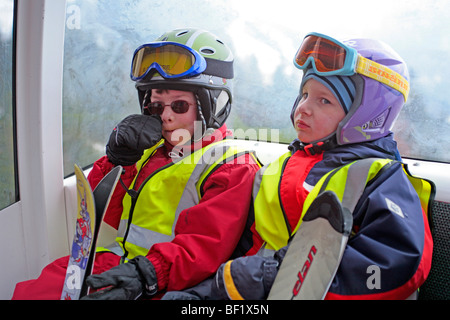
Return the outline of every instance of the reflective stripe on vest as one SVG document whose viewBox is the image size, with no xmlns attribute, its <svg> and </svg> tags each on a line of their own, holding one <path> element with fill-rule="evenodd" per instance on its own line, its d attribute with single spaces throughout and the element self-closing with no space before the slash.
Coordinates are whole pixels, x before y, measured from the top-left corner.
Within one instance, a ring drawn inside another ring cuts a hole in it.
<svg viewBox="0 0 450 320">
<path fill-rule="evenodd" d="M 280 201 L 279 190 L 279 186 L 285 165 L 289 158 L 289 154 L 285 154 L 275 163 L 276 173 L 266 179 L 263 173 L 255 178 L 254 194 L 255 225 L 256 229 L 266 243 L 262 253 L 258 253 L 264 255 L 270 255 L 275 251 L 285 246 L 301 224 L 302 218 L 317 195 L 326 190 L 330 190 L 334 191 L 342 203 L 343 206 L 353 212 L 355 207 L 367 184 L 371 180 L 384 168 L 389 167 L 396 162 L 395 160 L 372 158 L 358 160 L 341 167 L 335 169 L 329 172 L 320 179 L 305 199 L 301 216 L 297 225 L 291 235 L 287 230 L 283 207 Z"/>
<path fill-rule="evenodd" d="M 431 207 L 434 200 L 436 189 L 434 182 L 430 180 L 413 176 L 410 173 L 406 164 L 404 164 L 403 169 L 409 180 L 416 191 L 418 195 L 420 200 L 421 206 L 425 213 L 425 215 L 429 221 L 429 225 L 432 229 L 433 224 L 431 220 Z"/>
<path fill-rule="evenodd" d="M 174 237 L 174 229 L 179 216 L 182 211 L 199 203 L 202 196 L 202 184 L 211 173 L 222 164 L 233 160 L 243 154 L 250 153 L 234 146 L 232 140 L 224 140 L 217 143 L 213 143 L 182 158 L 175 160 L 171 163 L 157 170 L 148 177 L 136 192 L 134 199 L 127 193 L 123 201 L 123 211 L 115 243 L 105 249 L 130 259 L 139 255 L 146 255 L 151 246 L 157 243 L 171 241 Z M 154 155 L 155 147 L 146 151 L 137 166 L 139 170 Z M 132 185 L 136 184 L 134 179 Z"/>
<path fill-rule="evenodd" d="M 282 175 L 287 162 L 291 156 L 291 152 L 287 152 L 276 160 L 265 166 L 258 171 L 255 176 L 252 193 L 254 201 L 255 223 L 255 228 L 264 241 L 270 243 L 276 247 L 280 247 L 284 241 L 285 236 L 289 234 L 288 222 L 285 219 L 284 209 L 280 201 L 280 196 L 279 189 Z"/>
</svg>

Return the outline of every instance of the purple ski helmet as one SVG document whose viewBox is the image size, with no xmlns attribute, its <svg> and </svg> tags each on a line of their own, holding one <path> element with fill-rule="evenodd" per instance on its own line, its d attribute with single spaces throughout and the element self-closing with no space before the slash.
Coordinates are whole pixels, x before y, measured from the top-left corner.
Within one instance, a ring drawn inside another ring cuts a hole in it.
<svg viewBox="0 0 450 320">
<path fill-rule="evenodd" d="M 342 145 L 375 140 L 388 135 L 407 98 L 409 90 L 409 74 L 405 62 L 391 47 L 381 41 L 369 39 L 353 39 L 340 42 L 328 36 L 316 33 L 310 33 L 305 38 L 294 59 L 294 65 L 305 72 L 300 87 L 300 94 L 293 107 L 291 114 L 292 122 L 295 110 L 302 95 L 302 87 L 309 78 L 313 78 L 324 83 L 338 98 L 347 115 L 339 124 L 336 132 L 318 141 L 310 142 L 316 144 L 322 142 L 322 149 L 328 149 L 338 145 Z M 335 56 L 331 59 L 330 53 Z"/>
<path fill-rule="evenodd" d="M 403 94 L 395 89 L 378 81 L 357 73 L 351 77 L 355 85 L 356 89 L 355 99 L 350 107 L 347 115 L 340 123 L 336 132 L 337 143 L 341 145 L 374 140 L 389 134 L 405 102 L 405 98 Z M 385 66 L 398 73 L 402 76 L 409 82 L 409 74 L 406 64 L 400 56 L 389 46 L 381 41 L 368 39 L 353 39 L 342 42 L 345 44 L 356 49 L 359 55 Z"/>
</svg>

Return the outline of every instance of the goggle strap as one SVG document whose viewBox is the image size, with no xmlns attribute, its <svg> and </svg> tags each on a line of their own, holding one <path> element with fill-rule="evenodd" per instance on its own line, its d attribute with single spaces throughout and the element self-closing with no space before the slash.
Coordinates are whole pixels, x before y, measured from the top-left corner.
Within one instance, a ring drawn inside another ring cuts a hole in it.
<svg viewBox="0 0 450 320">
<path fill-rule="evenodd" d="M 387 85 L 395 89 L 403 94 L 406 103 L 408 97 L 410 88 L 407 80 L 399 74 L 391 69 L 385 66 L 364 57 L 358 54 L 358 60 L 356 66 L 356 72 L 363 75 Z"/>
<path fill-rule="evenodd" d="M 216 76 L 221 78 L 232 79 L 234 78 L 233 65 L 233 61 L 221 61 L 216 59 L 206 58 L 205 56 L 205 58 L 207 65 L 206 70 L 202 73 L 209 75 Z"/>
</svg>

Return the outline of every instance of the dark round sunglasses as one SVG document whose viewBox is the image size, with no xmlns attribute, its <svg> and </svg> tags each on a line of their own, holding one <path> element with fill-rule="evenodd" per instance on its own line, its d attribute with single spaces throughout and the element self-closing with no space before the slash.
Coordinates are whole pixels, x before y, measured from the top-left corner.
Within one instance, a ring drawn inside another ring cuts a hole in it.
<svg viewBox="0 0 450 320">
<path fill-rule="evenodd" d="M 191 104 L 186 101 L 182 100 L 178 100 L 174 101 L 170 104 L 165 104 L 162 102 L 158 101 L 154 102 L 151 102 L 143 108 L 148 111 L 149 114 L 154 115 L 154 114 L 158 115 L 162 115 L 166 106 L 170 106 L 175 113 L 180 114 L 186 113 L 188 111 Z"/>
</svg>

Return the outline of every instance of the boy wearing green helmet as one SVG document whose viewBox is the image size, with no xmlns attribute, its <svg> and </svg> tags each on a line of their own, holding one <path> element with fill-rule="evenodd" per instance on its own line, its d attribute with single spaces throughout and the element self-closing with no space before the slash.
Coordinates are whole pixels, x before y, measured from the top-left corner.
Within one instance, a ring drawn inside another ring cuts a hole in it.
<svg viewBox="0 0 450 320">
<path fill-rule="evenodd" d="M 251 191 L 253 178 L 260 165 L 251 153 L 234 146 L 225 125 L 232 103 L 233 55 L 227 46 L 214 35 L 206 31 L 197 29 L 178 29 L 164 34 L 153 42 L 141 46 L 134 52 L 130 78 L 135 81 L 142 113 L 125 117 L 114 129 L 106 147 L 106 155 L 95 162 L 88 179 L 93 189 L 114 166 L 120 165 L 124 167 L 120 183 L 114 193 L 105 216 L 104 221 L 118 230 L 116 241 L 97 253 L 92 276 L 87 281 L 91 288 L 99 291 L 85 297 L 91 299 L 135 299 L 141 296 L 156 297 L 167 290 L 180 290 L 195 285 L 214 273 L 233 253 L 245 226 L 250 200 L 247 196 Z M 69 257 L 64 257 L 57 260 L 45 268 L 39 278 L 17 284 L 13 299 L 60 299 Z"/>
</svg>

